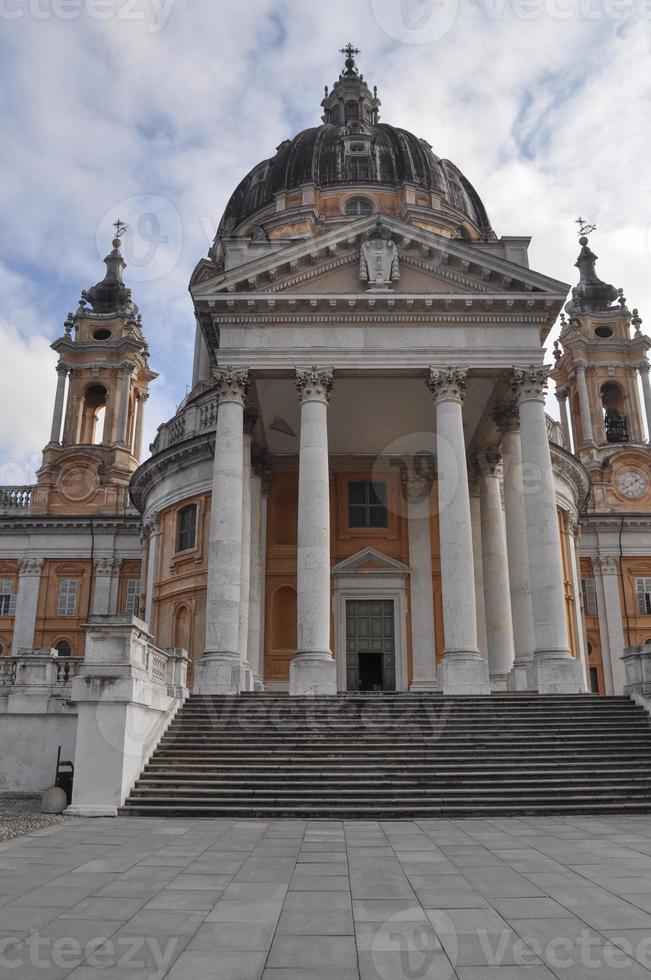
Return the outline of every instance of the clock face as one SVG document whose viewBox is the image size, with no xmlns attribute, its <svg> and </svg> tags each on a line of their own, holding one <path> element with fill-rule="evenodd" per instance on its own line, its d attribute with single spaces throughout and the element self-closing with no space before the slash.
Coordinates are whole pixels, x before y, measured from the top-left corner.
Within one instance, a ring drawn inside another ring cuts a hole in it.
<svg viewBox="0 0 651 980">
<path fill-rule="evenodd" d="M 619 474 L 617 481 L 619 490 L 628 497 L 633 498 L 637 498 L 643 495 L 647 489 L 647 482 L 642 474 L 634 470 L 626 470 Z"/>
</svg>

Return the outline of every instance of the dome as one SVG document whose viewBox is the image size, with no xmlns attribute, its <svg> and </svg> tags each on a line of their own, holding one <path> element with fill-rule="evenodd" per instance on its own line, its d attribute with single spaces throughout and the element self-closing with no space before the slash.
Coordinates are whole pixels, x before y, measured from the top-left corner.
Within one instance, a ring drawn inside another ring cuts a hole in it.
<svg viewBox="0 0 651 980">
<path fill-rule="evenodd" d="M 220 223 L 218 237 L 254 232 L 256 223 L 250 220 L 273 204 L 279 194 L 287 195 L 311 185 L 320 192 L 355 190 L 360 194 L 411 188 L 411 204 L 448 214 L 452 224 L 456 216 L 458 233 L 463 237 L 495 238 L 481 199 L 469 181 L 452 163 L 437 156 L 427 142 L 408 131 L 379 121 L 377 90 L 371 92 L 356 68 L 352 53 L 358 53 L 349 46 L 343 52 L 348 54 L 344 70 L 330 93 L 325 91 L 323 125 L 306 129 L 280 144 L 274 156 L 253 168 L 232 194 Z M 463 230 L 464 218 L 470 222 L 471 228 Z M 256 233 L 264 235 L 264 224 Z"/>
</svg>

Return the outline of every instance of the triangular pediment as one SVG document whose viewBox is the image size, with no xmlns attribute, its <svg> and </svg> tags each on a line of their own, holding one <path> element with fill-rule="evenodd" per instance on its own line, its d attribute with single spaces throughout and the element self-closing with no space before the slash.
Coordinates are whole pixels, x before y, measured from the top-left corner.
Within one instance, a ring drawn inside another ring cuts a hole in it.
<svg viewBox="0 0 651 980">
<path fill-rule="evenodd" d="M 253 300 L 260 296 L 296 294 L 304 295 L 327 294 L 351 296 L 373 293 L 373 289 L 360 278 L 360 248 L 378 220 L 376 215 L 340 225 L 315 237 L 278 247 L 277 242 L 271 251 L 253 252 L 251 258 L 225 273 L 204 259 L 196 268 L 190 285 L 193 298 L 199 303 L 229 296 L 241 298 L 243 293 Z M 382 228 L 397 248 L 400 278 L 392 282 L 385 294 L 391 296 L 441 294 L 477 297 L 520 295 L 527 294 L 539 298 L 565 296 L 570 286 L 500 256 L 493 246 L 500 243 L 486 243 L 454 239 L 410 224 L 398 218 L 381 216 Z"/>
<path fill-rule="evenodd" d="M 409 567 L 399 561 L 384 554 L 373 547 L 368 547 L 334 565 L 331 571 L 333 575 L 348 574 L 357 572 L 371 574 L 380 572 L 384 573 L 389 572 L 407 575 L 410 571 Z"/>
</svg>

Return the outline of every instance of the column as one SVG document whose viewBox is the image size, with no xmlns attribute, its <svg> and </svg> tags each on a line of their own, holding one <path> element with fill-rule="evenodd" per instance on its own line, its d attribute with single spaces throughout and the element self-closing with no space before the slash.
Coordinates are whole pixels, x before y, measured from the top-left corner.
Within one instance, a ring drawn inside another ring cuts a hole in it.
<svg viewBox="0 0 651 980">
<path fill-rule="evenodd" d="M 651 445 L 651 396 L 650 363 L 645 357 L 637 366 L 641 377 L 647 429 L 647 440 Z"/>
<path fill-rule="evenodd" d="M 138 461 L 141 461 L 142 455 L 142 446 L 144 419 L 144 408 L 149 396 L 148 392 L 139 391 L 137 401 L 137 411 L 135 433 L 134 439 L 133 454 Z"/>
<path fill-rule="evenodd" d="M 12 656 L 16 656 L 21 649 L 33 649 L 41 576 L 44 563 L 43 559 L 28 558 L 20 561 L 19 566 L 19 576 L 14 623 L 12 647 Z"/>
<path fill-rule="evenodd" d="M 478 652 L 471 519 L 462 407 L 466 386 L 467 370 L 455 368 L 430 368 L 427 383 L 434 396 L 436 407 L 438 492 L 442 589 L 445 650 L 440 666 L 440 681 L 444 694 L 490 694 L 488 666 Z"/>
<path fill-rule="evenodd" d="M 502 508 L 499 472 L 501 457 L 499 452 L 491 448 L 484 451 L 477 456 L 480 491 L 482 556 L 488 659 L 491 687 L 492 691 L 505 691 L 514 660 L 514 647 L 506 538 Z"/>
<path fill-rule="evenodd" d="M 140 538 L 141 551 L 140 585 L 138 607 L 136 613 L 139 619 L 145 620 L 145 607 L 147 595 L 147 582 L 149 551 L 149 528 L 145 525 L 143 525 Z"/>
<path fill-rule="evenodd" d="M 253 434 L 258 416 L 254 409 L 246 408 L 244 412 L 243 429 L 242 499 L 242 536 L 240 578 L 239 644 L 244 690 L 249 691 L 253 689 L 251 669 L 248 660 L 251 554 L 252 545 L 251 516 L 252 512 L 251 459 Z"/>
<path fill-rule="evenodd" d="M 422 477 L 407 474 L 405 485 L 407 504 L 409 550 L 413 673 L 410 690 L 418 692 L 439 690 L 436 675 L 436 662 L 431 544 L 431 510 L 430 506 L 432 479 L 431 475 Z"/>
<path fill-rule="evenodd" d="M 514 648 L 514 663 L 508 686 L 510 690 L 529 690 L 529 676 L 535 644 L 533 622 L 533 610 L 529 571 L 529 562 L 523 481 L 521 444 L 518 413 L 514 402 L 498 406 L 493 417 L 502 436 L 504 509 Z"/>
<path fill-rule="evenodd" d="M 331 566 L 330 555 L 330 516 L 327 411 L 332 383 L 332 371 L 313 368 L 309 370 L 296 370 L 296 377 L 300 403 L 300 415 L 297 584 L 298 630 L 298 650 L 290 666 L 290 695 L 335 695 L 337 691 L 335 662 L 330 649 Z"/>
<path fill-rule="evenodd" d="M 53 414 L 50 442 L 59 444 L 61 439 L 61 427 L 63 416 L 66 380 L 68 373 L 68 366 L 63 363 L 59 363 L 56 368 L 58 377 Z"/>
<path fill-rule="evenodd" d="M 531 679 L 534 687 L 541 693 L 575 693 L 581 690 L 576 662 L 569 652 L 564 592 L 564 575 L 553 472 L 545 416 L 545 392 L 548 372 L 546 368 L 532 367 L 528 369 L 513 369 L 512 388 L 519 408 L 524 492 L 530 579 L 532 594 L 535 648 Z"/>
<path fill-rule="evenodd" d="M 154 607 L 154 593 L 158 576 L 158 561 L 160 530 L 160 516 L 157 512 L 148 516 L 146 524 L 146 530 L 149 538 L 147 568 L 147 575 L 146 598 L 144 617 L 149 633 L 155 636 Z"/>
<path fill-rule="evenodd" d="M 127 428 L 129 399 L 131 384 L 131 365 L 127 364 L 122 364 L 120 368 L 121 379 L 118 421 L 116 437 L 116 442 L 127 445 Z"/>
<path fill-rule="evenodd" d="M 591 417 L 590 401 L 587 388 L 586 377 L 586 370 L 587 364 L 583 361 L 577 361 L 575 365 L 576 371 L 576 380 L 579 399 L 582 433 L 584 443 L 594 441 Z"/>
<path fill-rule="evenodd" d="M 476 615 L 478 648 L 483 659 L 487 661 L 487 645 L 484 594 L 483 570 L 481 549 L 481 512 L 478 481 L 475 474 L 469 471 L 469 482 L 471 523 L 473 547 L 473 559 L 476 605 Z"/>
<path fill-rule="evenodd" d="M 263 522 L 263 507 L 266 511 L 266 495 L 263 496 L 263 479 L 267 471 L 267 453 L 254 449 L 252 460 L 251 495 L 251 543 L 250 566 L 249 615 L 247 658 L 252 674 L 253 691 L 263 691 L 263 632 L 262 601 L 264 586 L 263 568 L 264 564 L 264 553 L 266 546 L 266 522 Z"/>
<path fill-rule="evenodd" d="M 211 372 L 210 355 L 204 337 L 202 332 L 200 337 L 199 360 L 199 382 L 210 382 Z"/>
<path fill-rule="evenodd" d="M 581 592 L 581 579 L 580 562 L 577 548 L 580 537 L 580 526 L 578 520 L 572 515 L 568 515 L 567 519 L 571 578 L 574 597 L 575 639 L 578 660 L 581 665 L 582 690 L 589 691 L 589 671 L 588 658 L 585 639 L 585 633 Z"/>
<path fill-rule="evenodd" d="M 593 559 L 603 666 L 606 694 L 611 695 L 623 695 L 626 682 L 625 664 L 621 658 L 625 645 L 624 631 L 620 593 L 620 566 L 619 557 L 606 555 Z"/>
<path fill-rule="evenodd" d="M 565 448 L 571 451 L 571 442 L 569 420 L 567 404 L 568 396 L 568 392 L 567 388 L 563 388 L 557 387 L 555 393 L 559 406 L 561 425 L 565 440 Z"/>
<path fill-rule="evenodd" d="M 198 665 L 195 690 L 198 694 L 239 694 L 244 687 L 239 634 L 243 528 L 244 407 L 249 385 L 249 371 L 224 368 L 215 372 L 218 409 L 214 456 L 208 565 L 205 651 Z"/>
</svg>

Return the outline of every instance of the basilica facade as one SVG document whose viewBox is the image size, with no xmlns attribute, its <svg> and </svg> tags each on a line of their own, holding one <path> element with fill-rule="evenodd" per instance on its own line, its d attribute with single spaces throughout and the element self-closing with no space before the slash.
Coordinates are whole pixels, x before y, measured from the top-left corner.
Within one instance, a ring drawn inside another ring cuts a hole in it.
<svg viewBox="0 0 651 980">
<path fill-rule="evenodd" d="M 196 267 L 189 284 L 197 322 L 192 387 L 172 419 L 162 422 L 148 458 L 142 459 L 143 419 L 149 384 L 155 382 L 140 316 L 125 282 L 119 226 L 102 280 L 85 292 L 54 347 L 60 357 L 52 429 L 34 487 L 0 487 L 0 654 L 55 647 L 61 656 L 83 657 L 87 616 L 138 616 L 156 645 L 189 651 L 193 688 L 201 694 L 284 690 L 297 695 L 361 691 L 441 691 L 452 695 L 510 691 L 622 693 L 625 685 L 622 651 L 651 641 L 651 394 L 647 338 L 621 292 L 600 280 L 587 237 L 581 237 L 575 288 L 529 268 L 527 237 L 495 235 L 480 196 L 463 174 L 424 140 L 380 120 L 379 94 L 365 83 L 349 47 L 342 73 L 322 101 L 322 123 L 284 142 L 242 180 L 229 201 L 210 252 Z M 560 402 L 560 424 L 545 414 L 549 374 Z M 560 315 L 563 327 L 547 367 L 545 341 Z"/>
</svg>

